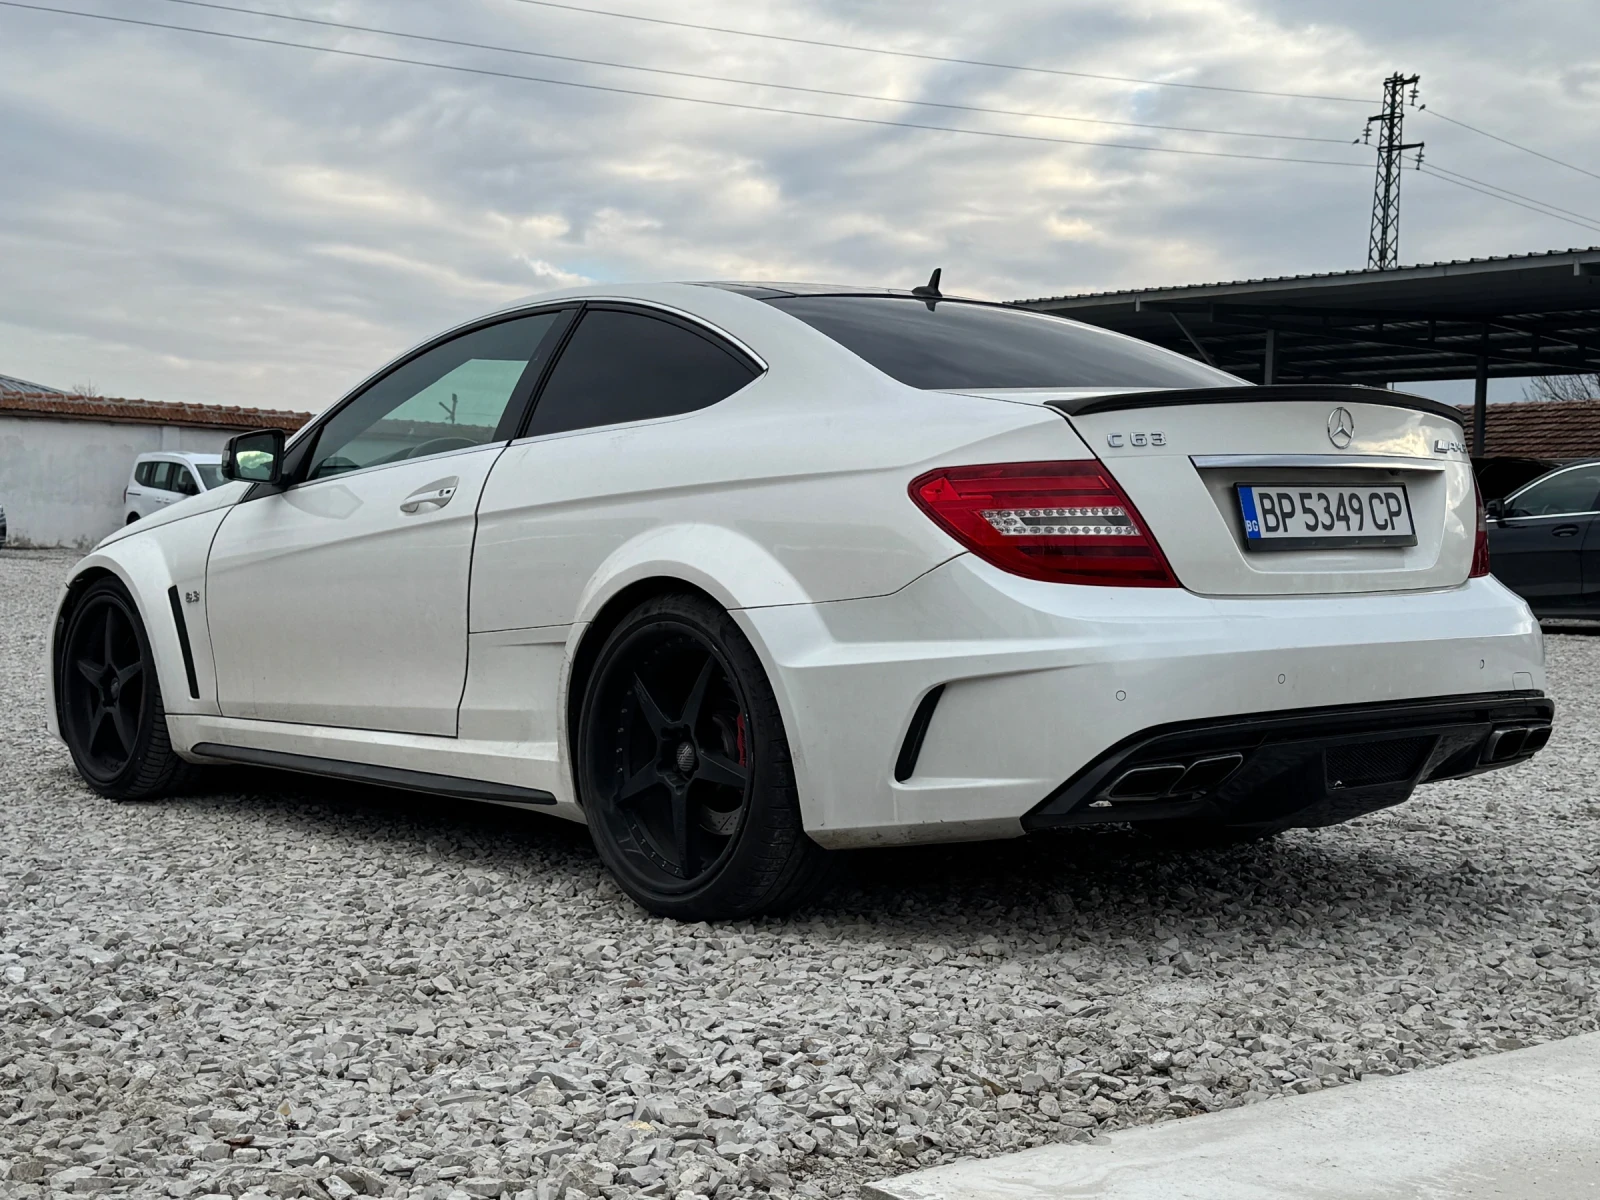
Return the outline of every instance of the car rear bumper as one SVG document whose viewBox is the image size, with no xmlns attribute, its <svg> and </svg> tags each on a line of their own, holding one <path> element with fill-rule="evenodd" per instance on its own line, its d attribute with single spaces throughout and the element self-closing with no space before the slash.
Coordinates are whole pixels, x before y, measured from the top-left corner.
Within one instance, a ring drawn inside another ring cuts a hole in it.
<svg viewBox="0 0 1600 1200">
<path fill-rule="evenodd" d="M 1224 824 L 1263 827 L 1314 827 L 1337 823 L 1406 800 L 1418 784 L 1468 776 L 1525 761 L 1545 745 L 1551 733 L 1554 703 L 1534 693 L 1512 692 L 1405 702 L 1330 707 L 1183 723 L 1140 733 L 1095 758 L 1022 820 L 1026 829 L 1165 819 L 1205 819 Z"/>
<path fill-rule="evenodd" d="M 826 846 L 852 846 L 1019 836 L 1084 773 L 1120 749 L 1199 723 L 1301 714 L 1314 723 L 1333 710 L 1432 700 L 1471 707 L 1482 697 L 1516 693 L 1507 703 L 1543 704 L 1543 645 L 1537 624 L 1523 602 L 1489 577 L 1434 592 L 1217 599 L 1179 590 L 1081 587 L 1023 580 L 962 554 L 890 596 L 825 604 L 746 609 L 737 614 L 768 667 L 786 721 L 808 832 Z"/>
</svg>

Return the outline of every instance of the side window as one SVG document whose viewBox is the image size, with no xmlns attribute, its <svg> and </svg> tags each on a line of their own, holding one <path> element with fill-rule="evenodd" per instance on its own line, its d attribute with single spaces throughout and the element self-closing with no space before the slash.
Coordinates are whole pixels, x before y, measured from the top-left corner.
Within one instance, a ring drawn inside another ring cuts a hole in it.
<svg viewBox="0 0 1600 1200">
<path fill-rule="evenodd" d="M 389 373 L 337 412 L 320 430 L 306 479 L 323 478 L 348 471 L 492 443 L 509 408 L 529 393 L 547 352 L 550 336 L 567 314 L 562 310 L 510 320 L 468 333 L 427 351 Z"/>
<path fill-rule="evenodd" d="M 1562 471 L 1535 482 L 1506 504 L 1506 516 L 1538 516 L 1597 511 L 1597 499 L 1600 495 L 1600 463 Z"/>
<path fill-rule="evenodd" d="M 748 384 L 758 373 L 747 361 L 702 335 L 672 322 L 633 312 L 592 309 L 582 317 L 538 399 L 529 432 L 536 435 L 686 413 L 712 405 Z"/>
<path fill-rule="evenodd" d="M 150 464 L 151 469 L 149 486 L 158 489 L 171 490 L 171 475 L 173 464 L 167 460 Z"/>
<path fill-rule="evenodd" d="M 150 486 L 152 478 L 154 464 L 148 461 L 137 464 L 134 473 L 135 482 L 142 486 Z"/>
<path fill-rule="evenodd" d="M 187 467 L 177 464 L 173 464 L 171 489 L 186 496 L 198 494 L 198 488 Z"/>
</svg>

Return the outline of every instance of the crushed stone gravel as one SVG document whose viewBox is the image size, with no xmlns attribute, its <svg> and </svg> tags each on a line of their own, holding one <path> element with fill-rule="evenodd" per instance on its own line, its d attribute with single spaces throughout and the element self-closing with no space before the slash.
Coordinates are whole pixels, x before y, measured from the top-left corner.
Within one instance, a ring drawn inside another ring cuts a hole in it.
<svg viewBox="0 0 1600 1200">
<path fill-rule="evenodd" d="M 1600 1028 L 1599 798 L 1600 637 L 1567 634 L 1548 641 L 1558 733 L 1535 764 L 1423 790 L 1406 805 L 1334 829 L 1286 834 L 1267 847 L 1173 855 L 1114 829 L 1008 844 L 870 854 L 832 895 L 792 919 L 717 926 L 676 924 L 642 914 L 609 882 L 580 828 L 520 813 L 258 772 L 215 772 L 193 794 L 154 804 L 115 805 L 88 792 L 45 729 L 40 695 L 45 623 L 71 556 L 0 551 L 0 1195 L 28 1198 L 61 1195 L 481 1198 L 852 1196 L 861 1181 L 967 1156 L 990 1155 L 1480 1055 Z"/>
</svg>

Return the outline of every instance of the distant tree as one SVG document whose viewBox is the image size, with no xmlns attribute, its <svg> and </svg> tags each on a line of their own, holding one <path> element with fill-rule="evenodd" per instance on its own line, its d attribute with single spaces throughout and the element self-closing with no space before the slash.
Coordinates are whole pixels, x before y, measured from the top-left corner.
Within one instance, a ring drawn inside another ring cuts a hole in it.
<svg viewBox="0 0 1600 1200">
<path fill-rule="evenodd" d="M 1600 374 L 1579 374 L 1536 377 L 1529 380 L 1524 390 L 1524 398 L 1530 400 L 1567 402 L 1600 399 Z"/>
<path fill-rule="evenodd" d="M 79 384 L 74 384 L 71 389 L 72 393 L 77 395 L 94 398 L 102 395 L 99 389 L 91 382 L 86 382 Z"/>
</svg>

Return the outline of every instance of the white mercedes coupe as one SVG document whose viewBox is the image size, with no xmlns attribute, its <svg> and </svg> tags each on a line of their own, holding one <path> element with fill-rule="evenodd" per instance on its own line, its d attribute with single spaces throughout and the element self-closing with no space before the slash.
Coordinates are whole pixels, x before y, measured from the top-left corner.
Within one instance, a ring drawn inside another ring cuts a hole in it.
<svg viewBox="0 0 1600 1200">
<path fill-rule="evenodd" d="M 111 535 L 77 565 L 64 590 L 49 647 L 52 723 L 90 787 L 117 800 L 171 792 L 195 763 L 253 764 L 546 811 L 588 824 L 598 852 L 627 893 L 652 912 L 693 920 L 786 909 L 814 890 L 836 848 L 1015 837 L 1033 830 L 1127 822 L 1178 845 L 1242 840 L 1335 823 L 1405 800 L 1418 785 L 1524 761 L 1550 737 L 1540 629 L 1524 603 L 1488 575 L 1485 527 L 1457 411 L 1422 397 L 1345 384 L 1257 386 L 1151 345 L 1053 316 L 943 296 L 935 282 L 907 293 L 773 284 L 671 284 L 573 289 L 522 302 L 451 330 L 400 356 L 286 441 L 277 430 L 234 437 L 223 459 L 227 483 Z"/>
</svg>

